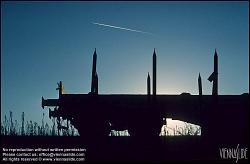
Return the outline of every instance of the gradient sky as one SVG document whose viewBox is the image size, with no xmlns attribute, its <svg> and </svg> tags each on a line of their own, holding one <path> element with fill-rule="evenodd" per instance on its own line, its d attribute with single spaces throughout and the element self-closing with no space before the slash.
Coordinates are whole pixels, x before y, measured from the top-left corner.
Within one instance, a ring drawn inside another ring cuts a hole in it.
<svg viewBox="0 0 250 164">
<path fill-rule="evenodd" d="M 148 71 L 152 76 L 152 59 L 153 49 L 156 48 L 157 60 L 157 93 L 162 94 L 180 94 L 185 91 L 196 95 L 198 91 L 197 79 L 200 71 L 201 75 L 204 94 L 211 94 L 212 84 L 207 79 L 213 71 L 213 57 L 215 48 L 217 48 L 219 64 L 219 94 L 241 94 L 249 91 L 249 2 L 5 2 L 1 2 L 1 118 L 11 110 L 14 114 L 15 118 L 20 120 L 21 112 L 25 112 L 26 118 L 41 122 L 43 111 L 48 120 L 47 110 L 41 110 L 41 97 L 50 98 L 58 98 L 57 83 L 61 80 L 64 84 L 66 93 L 86 93 L 90 92 L 92 57 L 95 47 L 97 51 L 97 69 L 99 80 L 99 94 L 127 93 L 134 94 L 146 94 L 146 80 Z M 124 27 L 141 31 L 152 33 L 153 35 L 100 26 L 92 22 Z"/>
</svg>

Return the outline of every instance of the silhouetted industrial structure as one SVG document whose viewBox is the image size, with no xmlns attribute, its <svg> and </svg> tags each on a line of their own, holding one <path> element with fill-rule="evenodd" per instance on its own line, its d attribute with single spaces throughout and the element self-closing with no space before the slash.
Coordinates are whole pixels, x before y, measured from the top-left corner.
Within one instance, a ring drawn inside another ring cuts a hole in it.
<svg viewBox="0 0 250 164">
<path fill-rule="evenodd" d="M 214 56 L 214 71 L 208 79 L 210 82 L 213 81 L 212 95 L 202 95 L 202 84 L 200 72 L 198 78 L 198 95 L 183 94 L 179 95 L 157 95 L 156 81 L 156 51 L 153 52 L 153 65 L 152 96 L 150 90 L 150 77 L 149 72 L 147 78 L 147 95 L 130 95 L 112 94 L 106 95 L 98 94 L 98 78 L 96 68 L 97 55 L 95 49 L 93 57 L 93 61 L 91 87 L 91 92 L 88 94 L 64 94 L 62 81 L 58 84 L 59 94 L 59 99 L 44 99 L 42 96 L 42 107 L 55 107 L 53 111 L 49 110 L 49 116 L 70 121 L 78 130 L 81 136 L 90 137 L 94 137 L 107 136 L 112 129 L 117 130 L 123 130 L 128 129 L 130 136 L 159 136 L 162 125 L 162 120 L 167 117 L 184 121 L 196 124 L 202 126 L 202 136 L 206 137 L 221 136 L 221 139 L 228 136 L 240 139 L 244 134 L 248 136 L 249 106 L 249 94 L 235 95 L 218 95 L 218 56 L 216 50 Z M 243 133 L 232 133 L 232 129 L 238 129 L 242 129 Z"/>
</svg>

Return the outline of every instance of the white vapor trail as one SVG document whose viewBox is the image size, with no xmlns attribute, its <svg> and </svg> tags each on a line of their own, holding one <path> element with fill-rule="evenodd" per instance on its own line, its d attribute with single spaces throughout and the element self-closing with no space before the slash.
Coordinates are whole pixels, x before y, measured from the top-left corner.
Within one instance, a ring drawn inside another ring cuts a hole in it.
<svg viewBox="0 0 250 164">
<path fill-rule="evenodd" d="M 135 32 L 146 34 L 153 35 L 152 33 L 142 31 L 128 28 L 122 27 L 111 25 L 101 23 L 93 22 L 92 23 L 96 25 L 103 26 L 107 27 L 114 28 L 122 30 L 130 31 Z"/>
</svg>

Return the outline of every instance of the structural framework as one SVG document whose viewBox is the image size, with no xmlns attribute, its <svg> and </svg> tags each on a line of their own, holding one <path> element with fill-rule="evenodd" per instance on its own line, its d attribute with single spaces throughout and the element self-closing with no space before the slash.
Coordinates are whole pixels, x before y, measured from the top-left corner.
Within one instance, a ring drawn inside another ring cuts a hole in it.
<svg viewBox="0 0 250 164">
<path fill-rule="evenodd" d="M 64 87 L 61 81 L 58 83 L 59 99 L 44 99 L 42 96 L 42 108 L 46 107 L 54 107 L 54 110 L 49 109 L 49 117 L 56 117 L 57 121 L 64 120 L 70 121 L 78 130 L 81 136 L 88 137 L 97 137 L 108 136 L 111 130 L 123 130 L 128 129 L 130 136 L 159 136 L 160 131 L 166 117 L 180 120 L 196 124 L 202 126 L 202 136 L 211 137 L 215 135 L 224 138 L 229 136 L 235 139 L 240 139 L 249 136 L 249 127 L 248 123 L 249 119 L 249 93 L 245 93 L 241 95 L 218 95 L 218 56 L 216 50 L 214 56 L 214 70 L 208 80 L 213 83 L 212 88 L 212 95 L 202 95 L 202 81 L 200 73 L 198 77 L 198 86 L 199 94 L 193 95 L 186 93 L 179 95 L 157 95 L 157 67 L 156 63 L 157 59 L 155 49 L 153 53 L 153 66 L 152 95 L 151 92 L 151 81 L 149 72 L 147 78 L 147 94 L 143 95 L 107 94 L 98 94 L 98 76 L 96 68 L 97 60 L 97 55 L 95 49 L 93 56 L 92 76 L 91 83 L 91 91 L 87 94 L 65 94 L 63 91 Z M 240 132 L 238 133 L 232 132 L 237 128 Z M 68 128 L 62 126 L 60 128 Z"/>
</svg>

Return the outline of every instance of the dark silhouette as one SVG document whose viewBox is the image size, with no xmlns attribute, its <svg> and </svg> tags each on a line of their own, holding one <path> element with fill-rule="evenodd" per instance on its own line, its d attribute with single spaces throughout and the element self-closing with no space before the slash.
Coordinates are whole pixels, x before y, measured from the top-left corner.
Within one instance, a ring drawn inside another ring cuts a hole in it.
<svg viewBox="0 0 250 164">
<path fill-rule="evenodd" d="M 202 83 L 200 73 L 199 74 L 198 81 L 199 95 L 200 96 L 202 96 Z"/>
<path fill-rule="evenodd" d="M 141 95 L 98 95 L 98 78 L 96 70 L 96 64 L 97 56 L 95 49 L 93 57 L 92 79 L 91 88 L 91 95 L 81 94 L 63 94 L 63 85 L 61 81 L 58 85 L 59 95 L 59 99 L 48 99 L 46 100 L 42 98 L 42 107 L 47 106 L 60 106 L 56 111 L 50 111 L 50 116 L 60 116 L 71 121 L 78 129 L 81 135 L 87 135 L 88 131 L 86 129 L 93 131 L 100 131 L 100 135 L 109 134 L 110 130 L 110 124 L 112 124 L 112 128 L 121 130 L 128 129 L 131 136 L 132 135 L 156 135 L 156 132 L 152 133 L 148 133 L 154 131 L 152 125 L 155 123 L 158 128 L 160 127 L 158 119 L 160 120 L 166 116 L 170 116 L 174 118 L 193 123 L 203 126 L 208 121 L 200 122 L 200 114 L 206 111 L 207 112 L 217 111 L 217 107 L 219 107 L 221 112 L 236 105 L 237 109 L 231 112 L 243 112 L 248 105 L 248 101 L 245 101 L 245 97 L 249 95 L 236 96 L 222 95 L 218 96 L 218 58 L 217 53 L 215 50 L 214 61 L 214 71 L 208 80 L 213 82 L 213 93 L 211 99 L 209 95 L 202 95 L 202 87 L 200 73 L 198 79 L 199 97 L 202 96 L 202 100 L 195 95 L 185 94 L 181 94 L 181 96 L 160 95 L 156 95 L 156 54 L 154 49 L 153 56 L 153 102 L 149 101 L 150 93 L 150 77 L 148 72 L 147 83 L 147 96 Z M 94 129 L 93 127 L 89 128 L 84 126 L 83 124 L 90 124 L 93 118 L 98 118 L 100 124 Z M 152 120 L 147 128 L 138 126 L 141 118 Z M 204 108 L 200 109 L 201 104 Z M 216 100 L 212 98 L 216 96 Z M 197 108 L 203 111 L 200 112 Z M 207 113 L 208 116 L 212 115 Z M 94 132 L 90 134 L 96 134 Z M 219 98 L 219 103 L 217 102 Z"/>
<path fill-rule="evenodd" d="M 96 50 L 96 48 L 93 55 L 93 61 L 92 70 L 92 74 L 91 89 L 91 93 L 94 94 L 98 94 L 98 78 L 96 70 L 97 57 Z"/>
<path fill-rule="evenodd" d="M 150 84 L 150 76 L 148 72 L 147 81 L 147 94 L 150 99 L 151 92 L 150 89 L 151 91 Z"/>
<path fill-rule="evenodd" d="M 132 143 L 142 146 L 146 150 L 151 150 L 148 152 L 144 152 L 142 156 L 150 156 L 149 152 L 151 153 L 152 147 L 160 148 L 161 143 L 158 140 L 160 131 L 163 124 L 162 120 L 167 117 L 184 121 L 202 126 L 202 132 L 201 140 L 201 145 L 207 148 L 206 152 L 202 152 L 202 159 L 206 159 L 206 155 L 210 157 L 212 156 L 217 158 L 216 154 L 207 154 L 207 152 L 218 152 L 218 145 L 222 143 L 225 144 L 231 144 L 240 143 L 247 144 L 249 135 L 248 131 L 249 127 L 248 121 L 249 107 L 249 94 L 237 95 L 218 95 L 218 58 L 216 50 L 214 56 L 214 71 L 208 80 L 213 82 L 212 95 L 202 95 L 202 85 L 200 73 L 198 79 L 198 85 L 199 95 L 193 95 L 186 93 L 179 95 L 156 95 L 156 54 L 154 48 L 153 57 L 153 100 L 150 99 L 150 77 L 148 72 L 147 83 L 147 95 L 106 95 L 98 94 L 98 78 L 96 70 L 96 62 L 97 58 L 96 49 L 93 56 L 92 78 L 91 87 L 91 94 L 63 94 L 63 86 L 61 81 L 59 84 L 59 99 L 44 99 L 42 96 L 42 107 L 47 106 L 59 106 L 56 110 L 50 112 L 50 116 L 57 117 L 61 117 L 71 122 L 78 130 L 81 137 L 89 143 L 93 143 L 101 141 L 109 134 L 111 130 L 123 130 L 127 129 L 132 139 L 134 139 Z M 241 132 L 232 132 L 232 129 L 241 129 Z M 143 146 L 146 142 L 148 149 Z M 188 149 L 194 150 L 191 145 Z M 162 153 L 166 150 L 160 149 Z M 159 156 L 162 154 L 158 152 Z M 111 149 L 115 151 L 116 149 Z"/>
<path fill-rule="evenodd" d="M 214 71 L 209 77 L 208 79 L 211 83 L 213 80 L 213 84 L 212 95 L 218 95 L 218 56 L 215 48 L 214 61 Z"/>
<path fill-rule="evenodd" d="M 156 94 L 156 55 L 155 50 L 154 48 L 153 59 L 153 97 L 155 100 Z"/>
</svg>

